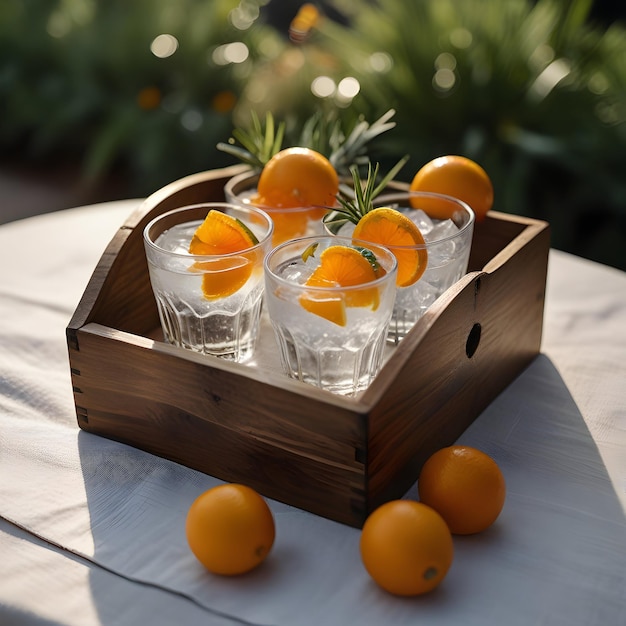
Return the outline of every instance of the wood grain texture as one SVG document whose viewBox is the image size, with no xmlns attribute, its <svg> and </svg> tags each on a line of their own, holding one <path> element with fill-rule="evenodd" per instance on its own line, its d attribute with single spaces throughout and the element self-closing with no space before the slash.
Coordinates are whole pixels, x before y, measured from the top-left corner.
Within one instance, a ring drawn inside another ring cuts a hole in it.
<svg viewBox="0 0 626 626">
<path fill-rule="evenodd" d="M 384 390 L 369 416 L 370 433 L 368 467 L 369 491 L 373 507 L 390 498 L 402 496 L 415 480 L 425 459 L 440 447 L 452 444 L 497 395 L 527 366 L 540 350 L 550 229 L 540 222 L 527 224 L 508 245 L 507 253 L 498 253 L 485 267 L 491 267 L 491 271 L 470 272 L 434 304 L 402 343 L 377 380 Z M 467 353 L 468 341 L 477 324 L 480 328 L 480 340 L 471 358 Z M 506 218 L 504 231 L 508 231 L 511 223 Z M 480 232 L 474 246 L 481 245 Z"/>
<path fill-rule="evenodd" d="M 180 358 L 179 350 L 161 350 L 150 341 L 143 343 L 92 323 L 78 331 L 80 349 L 73 352 L 72 365 L 75 397 L 80 428 L 127 443 L 226 480 L 248 483 L 270 497 L 302 506 L 312 498 L 318 500 L 314 507 L 322 514 L 338 510 L 352 511 L 352 501 L 364 502 L 364 469 L 355 452 L 365 440 L 365 420 L 359 413 L 325 402 L 325 393 L 317 400 L 312 395 L 303 403 L 302 396 L 284 385 L 273 386 L 242 375 L 237 367 L 226 367 L 217 359 Z"/>
<path fill-rule="evenodd" d="M 223 199 L 223 183 L 242 168 L 236 167 L 189 176 L 157 192 L 121 227 L 106 250 L 66 331 L 78 425 L 87 431 L 112 438 L 226 480 L 247 483 L 267 496 L 359 528 L 369 513 L 383 501 L 402 496 L 417 477 L 425 458 L 440 447 L 454 442 L 489 403 L 527 366 L 540 350 L 549 237 L 547 223 L 492 212 L 475 230 L 469 272 L 437 301 L 393 353 L 369 389 L 358 399 L 342 398 L 285 377 L 283 373 L 238 365 L 170 346 L 157 339 L 159 322 L 148 276 L 142 237 L 143 228 L 152 217 L 179 206 Z"/>
<path fill-rule="evenodd" d="M 69 336 L 76 329 L 91 321 L 106 320 L 107 325 L 141 335 L 149 333 L 158 323 L 158 314 L 149 282 L 145 280 L 148 271 L 143 244 L 143 229 L 152 218 L 167 211 L 184 206 L 204 202 L 224 200 L 223 186 L 226 179 L 242 170 L 239 165 L 221 170 L 192 175 L 170 184 L 149 197 L 129 218 L 116 234 L 105 251 L 68 326 Z"/>
</svg>

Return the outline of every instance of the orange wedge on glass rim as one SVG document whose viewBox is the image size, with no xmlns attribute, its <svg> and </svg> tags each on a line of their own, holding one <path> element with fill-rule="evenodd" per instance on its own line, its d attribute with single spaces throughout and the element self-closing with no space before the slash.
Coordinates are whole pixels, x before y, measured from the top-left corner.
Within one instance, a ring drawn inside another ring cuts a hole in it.
<svg viewBox="0 0 626 626">
<path fill-rule="evenodd" d="M 189 252 L 194 255 L 213 256 L 218 258 L 204 260 L 194 263 L 191 270 L 203 272 L 202 288 L 205 299 L 213 300 L 223 298 L 233 294 L 246 284 L 254 268 L 254 255 L 237 254 L 255 246 L 259 243 L 252 231 L 240 220 L 218 210 L 211 210 L 202 223 L 196 230 L 189 245 Z"/>
<path fill-rule="evenodd" d="M 299 300 L 303 308 L 340 326 L 345 326 L 347 322 L 346 307 L 369 307 L 375 311 L 379 304 L 379 295 L 378 288 L 365 286 L 361 289 L 354 289 L 359 285 L 365 285 L 384 275 L 385 270 L 379 265 L 374 254 L 367 249 L 337 245 L 325 249 L 320 256 L 320 264 L 306 282 L 307 286 L 319 288 L 332 288 L 332 291 L 312 290 L 301 296 Z M 345 291 L 337 290 L 336 287 L 350 287 Z"/>
<path fill-rule="evenodd" d="M 400 287 L 406 287 L 415 283 L 423 274 L 427 266 L 428 256 L 423 236 L 417 226 L 405 215 L 389 207 L 379 207 L 368 212 L 360 218 L 353 233 L 353 238 L 378 244 L 389 248 L 396 258 L 398 265 L 396 284 Z"/>
</svg>

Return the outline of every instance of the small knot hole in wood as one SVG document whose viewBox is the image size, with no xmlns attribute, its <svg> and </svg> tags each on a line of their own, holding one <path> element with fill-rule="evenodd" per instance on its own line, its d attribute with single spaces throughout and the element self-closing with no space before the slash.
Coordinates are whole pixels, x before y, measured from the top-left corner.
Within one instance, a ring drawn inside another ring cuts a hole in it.
<svg viewBox="0 0 626 626">
<path fill-rule="evenodd" d="M 475 295 L 478 295 L 479 292 L 481 287 L 481 278 L 479 277 L 475 280 L 474 285 L 474 291 Z"/>
<path fill-rule="evenodd" d="M 468 335 L 466 343 L 466 354 L 468 358 L 472 358 L 476 351 L 478 347 L 480 341 L 481 335 L 481 326 L 479 323 L 475 323 L 472 327 Z"/>
</svg>

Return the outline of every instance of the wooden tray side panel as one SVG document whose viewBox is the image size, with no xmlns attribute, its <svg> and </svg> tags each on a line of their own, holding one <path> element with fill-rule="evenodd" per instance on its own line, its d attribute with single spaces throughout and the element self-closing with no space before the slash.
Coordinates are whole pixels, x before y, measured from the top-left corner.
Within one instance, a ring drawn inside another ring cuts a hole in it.
<svg viewBox="0 0 626 626">
<path fill-rule="evenodd" d="M 453 443 L 480 413 L 527 365 L 540 350 L 550 229 L 545 223 L 493 212 L 475 227 L 469 273 L 437 301 L 398 347 L 372 385 L 358 401 L 348 401 L 285 378 L 279 372 L 251 372 L 245 367 L 199 356 L 150 339 L 159 323 L 143 247 L 143 229 L 150 219 L 170 209 L 201 202 L 222 200 L 224 181 L 246 168 L 236 166 L 183 178 L 151 195 L 118 231 L 99 262 L 67 330 L 68 345 L 78 425 L 86 431 L 114 439 L 228 481 L 244 482 L 271 498 L 359 528 L 371 510 L 386 500 L 402 496 L 416 479 L 425 459 L 438 448 Z"/>
<path fill-rule="evenodd" d="M 84 330 L 78 330 L 78 349 L 70 349 L 73 386 L 79 426 L 84 430 L 123 442 L 228 481 L 244 482 L 267 496 L 351 525 L 361 525 L 366 507 L 365 474 L 366 417 L 338 406 L 309 398 L 304 403 L 301 396 L 290 391 L 248 379 L 225 369 L 207 366 L 144 346 L 117 340 Z"/>
<path fill-rule="evenodd" d="M 514 216 L 496 212 L 489 212 L 484 220 L 475 224 L 471 252 L 467 271 L 481 271 L 487 263 L 505 248 L 528 227 L 528 223 Z"/>
<path fill-rule="evenodd" d="M 143 229 L 152 218 L 167 211 L 187 205 L 224 199 L 223 187 L 226 180 L 241 170 L 240 165 L 190 176 L 165 187 L 146 199 L 139 208 L 120 229 L 105 251 L 87 287 L 84 295 L 68 327 L 68 340 L 74 340 L 73 331 L 90 322 L 95 322 L 139 335 L 146 335 L 159 324 L 157 309 L 149 280 L 143 241 Z"/>
<path fill-rule="evenodd" d="M 515 252 L 493 271 L 468 275 L 447 296 L 449 300 L 427 314 L 421 322 L 428 330 L 406 338 L 398 350 L 402 368 L 391 377 L 384 396 L 371 412 L 368 463 L 368 489 L 370 509 L 390 498 L 401 496 L 415 481 L 424 462 L 437 449 L 453 443 L 500 392 L 506 388 L 540 351 L 550 229 L 545 225 L 520 234 L 521 240 L 511 244 Z M 469 356 L 468 348 L 475 344 L 475 353 Z M 477 342 L 477 328 L 480 324 L 480 336 Z"/>
</svg>

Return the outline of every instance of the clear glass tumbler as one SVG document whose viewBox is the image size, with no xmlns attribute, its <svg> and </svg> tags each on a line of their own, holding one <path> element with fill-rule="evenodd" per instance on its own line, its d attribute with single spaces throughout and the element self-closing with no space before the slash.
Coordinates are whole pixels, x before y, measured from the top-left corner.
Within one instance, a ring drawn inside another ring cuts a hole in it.
<svg viewBox="0 0 626 626">
<path fill-rule="evenodd" d="M 287 242 L 273 249 L 265 259 L 265 301 L 278 346 L 282 366 L 288 376 L 341 395 L 353 396 L 368 387 L 382 365 L 387 332 L 395 300 L 397 263 L 393 254 L 385 248 L 373 244 L 325 235 L 302 238 Z M 362 274 L 348 286 L 338 285 L 352 271 L 359 273 L 363 268 L 362 260 L 376 268 L 370 276 L 366 265 L 367 281 L 361 282 Z M 328 249 L 338 246 L 350 248 L 362 258 L 345 258 Z"/>
<path fill-rule="evenodd" d="M 383 194 L 375 199 L 375 207 L 389 207 L 407 215 L 418 227 L 424 238 L 425 244 L 404 247 L 387 245 L 390 250 L 401 254 L 409 249 L 426 253 L 427 262 L 425 271 L 415 283 L 404 287 L 398 286 L 396 300 L 388 338 L 391 343 L 398 344 L 433 303 L 440 296 L 467 272 L 475 219 L 474 212 L 466 203 L 450 196 L 425 192 L 401 192 Z M 352 222 L 326 224 L 327 232 L 343 236 L 350 236 L 355 226 Z"/>
<path fill-rule="evenodd" d="M 252 356 L 257 342 L 264 287 L 263 270 L 263 258 L 271 247 L 273 224 L 268 215 L 256 208 L 239 206 L 219 202 L 201 204 L 175 209 L 153 219 L 144 229 L 144 244 L 151 282 L 165 339 L 174 345 L 237 362 L 244 362 Z M 188 253 L 189 243 L 197 228 L 212 209 L 225 213 L 241 221 L 256 237 L 259 243 L 236 253 L 214 255 L 197 255 Z M 206 284 L 220 286 L 216 293 L 207 292 Z"/>
<path fill-rule="evenodd" d="M 322 219 L 328 210 L 324 208 L 308 206 L 287 208 L 278 208 L 261 205 L 253 202 L 257 190 L 258 174 L 246 172 L 228 180 L 224 188 L 226 200 L 231 203 L 257 207 L 266 212 L 271 218 L 274 223 L 273 247 L 289 240 L 317 234 L 324 234 Z"/>
</svg>

